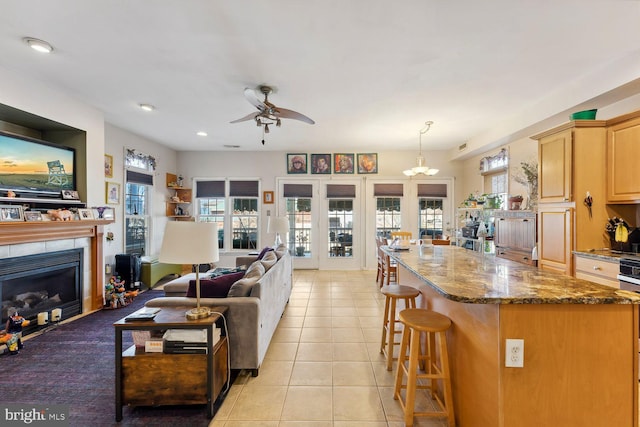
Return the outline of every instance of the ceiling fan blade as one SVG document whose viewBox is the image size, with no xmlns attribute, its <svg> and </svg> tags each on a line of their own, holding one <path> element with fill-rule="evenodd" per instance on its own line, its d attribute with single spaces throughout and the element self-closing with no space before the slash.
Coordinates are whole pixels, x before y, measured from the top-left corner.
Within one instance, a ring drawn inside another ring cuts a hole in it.
<svg viewBox="0 0 640 427">
<path fill-rule="evenodd" d="M 261 113 L 258 112 L 253 112 L 255 113 L 251 113 L 246 116 L 242 117 L 242 118 L 231 121 L 230 123 L 236 123 L 251 120 L 253 119 Z"/>
<path fill-rule="evenodd" d="M 245 88 L 244 93 L 245 97 L 248 101 L 262 112 L 268 108 L 265 104 L 264 102 L 259 99 L 258 98 L 254 89 L 249 88 Z"/>
<path fill-rule="evenodd" d="M 309 124 L 315 124 L 315 121 L 304 115 L 295 111 L 282 108 L 276 106 L 277 110 L 274 115 L 281 118 L 293 119 L 305 122 Z"/>
</svg>

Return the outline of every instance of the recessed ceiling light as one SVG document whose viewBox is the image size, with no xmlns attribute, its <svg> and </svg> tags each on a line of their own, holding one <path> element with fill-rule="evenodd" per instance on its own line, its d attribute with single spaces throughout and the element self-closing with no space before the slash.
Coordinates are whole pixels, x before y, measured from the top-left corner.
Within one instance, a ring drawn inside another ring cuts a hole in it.
<svg viewBox="0 0 640 427">
<path fill-rule="evenodd" d="M 228 148 L 234 148 L 232 149 L 240 148 L 240 146 L 238 145 L 232 145 L 227 144 L 223 145 L 223 147 Z"/>
<path fill-rule="evenodd" d="M 204 131 L 201 131 L 197 132 L 198 137 L 199 136 L 203 136 L 202 137 L 208 136 L 208 133 Z"/>
<path fill-rule="evenodd" d="M 156 109 L 155 108 L 153 105 L 149 104 L 140 103 L 139 106 L 142 110 L 149 112 L 150 112 Z"/>
<path fill-rule="evenodd" d="M 38 52 L 43 53 L 51 53 L 53 50 L 53 48 L 48 42 L 34 38 L 28 37 L 22 38 L 30 47 Z"/>
</svg>

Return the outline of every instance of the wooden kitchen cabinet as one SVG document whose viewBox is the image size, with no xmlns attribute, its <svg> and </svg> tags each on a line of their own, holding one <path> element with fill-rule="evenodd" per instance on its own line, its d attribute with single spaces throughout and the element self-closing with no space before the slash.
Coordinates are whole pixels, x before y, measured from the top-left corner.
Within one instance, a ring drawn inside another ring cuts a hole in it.
<svg viewBox="0 0 640 427">
<path fill-rule="evenodd" d="M 617 118 L 608 129 L 607 134 L 607 198 L 610 203 L 640 203 L 640 170 L 637 166 L 637 162 L 640 156 L 640 113 L 635 113 Z"/>
<path fill-rule="evenodd" d="M 535 212 L 529 211 L 495 211 L 495 230 L 494 239 L 496 256 L 508 259 L 530 265 L 536 266 L 537 262 L 532 259 L 532 252 L 537 240 L 536 233 L 536 216 Z"/>
<path fill-rule="evenodd" d="M 617 277 L 620 267 L 619 261 L 599 259 L 595 259 L 587 256 L 583 256 L 576 254 L 575 259 L 576 264 L 575 271 L 576 269 L 575 278 L 582 279 L 609 286 L 615 288 L 619 288 L 619 281 Z"/>
<path fill-rule="evenodd" d="M 538 224 L 538 247 L 539 267 L 553 269 L 572 276 L 575 270 L 572 254 L 573 250 L 586 250 L 610 246 L 604 229 L 608 216 L 606 208 L 607 197 L 606 188 L 606 150 L 607 134 L 605 121 L 591 120 L 579 120 L 567 123 L 532 137 L 539 141 L 539 185 Z M 588 191 L 593 201 L 590 210 L 584 201 Z"/>
</svg>

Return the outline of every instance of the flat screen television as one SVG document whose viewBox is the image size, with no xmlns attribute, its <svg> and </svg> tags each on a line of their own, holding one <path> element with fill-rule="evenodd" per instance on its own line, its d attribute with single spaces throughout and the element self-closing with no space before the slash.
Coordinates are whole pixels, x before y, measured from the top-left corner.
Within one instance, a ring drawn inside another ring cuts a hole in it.
<svg viewBox="0 0 640 427">
<path fill-rule="evenodd" d="M 60 196 L 62 190 L 75 190 L 75 150 L 72 148 L 28 137 L 0 131 L 0 196 L 6 196 L 7 191 L 11 190 L 23 197 L 49 197 Z"/>
</svg>

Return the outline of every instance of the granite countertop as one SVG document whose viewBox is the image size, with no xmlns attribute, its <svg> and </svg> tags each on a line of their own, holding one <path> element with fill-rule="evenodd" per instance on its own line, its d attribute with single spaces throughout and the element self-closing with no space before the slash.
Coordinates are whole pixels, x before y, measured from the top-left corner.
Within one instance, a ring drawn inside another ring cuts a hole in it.
<svg viewBox="0 0 640 427">
<path fill-rule="evenodd" d="M 447 299 L 463 303 L 492 304 L 640 304 L 640 295 L 633 292 L 625 291 L 526 265 L 491 255 L 485 255 L 455 246 L 435 246 L 423 248 L 412 246 L 410 250 L 397 252 L 383 246 L 383 250 Z"/>
<path fill-rule="evenodd" d="M 630 252 L 622 252 L 613 250 L 606 248 L 601 249 L 593 249 L 581 251 L 574 251 L 573 253 L 578 256 L 583 257 L 590 258 L 619 263 L 620 258 L 637 258 L 639 254 Z"/>
</svg>

